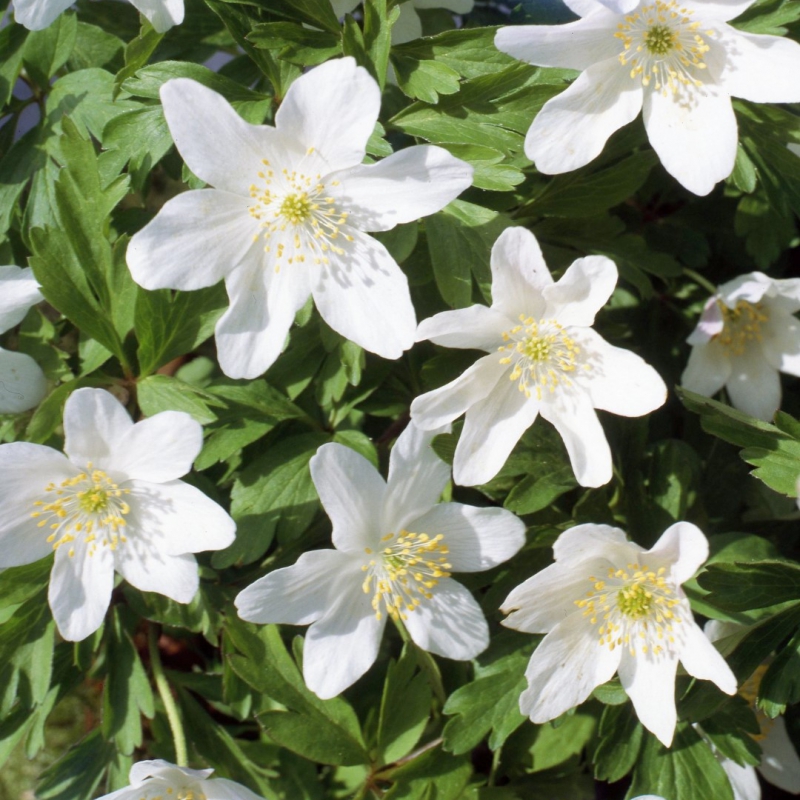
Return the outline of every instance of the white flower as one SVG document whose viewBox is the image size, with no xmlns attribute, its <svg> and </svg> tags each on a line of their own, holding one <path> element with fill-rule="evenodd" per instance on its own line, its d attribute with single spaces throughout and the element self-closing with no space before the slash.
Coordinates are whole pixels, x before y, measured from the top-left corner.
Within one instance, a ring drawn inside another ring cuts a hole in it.
<svg viewBox="0 0 800 800">
<path fill-rule="evenodd" d="M 705 396 L 712 396 L 724 386 L 733 406 L 756 418 L 770 420 L 781 405 L 781 388 L 778 372 L 800 376 L 800 324 L 794 314 L 800 307 L 800 279 L 776 280 L 758 271 L 740 276 L 718 287 L 717 293 L 708 300 L 697 326 L 687 341 L 693 347 L 681 381 L 684 388 Z"/>
<path fill-rule="evenodd" d="M 800 72 L 800 45 L 786 38 L 742 32 L 726 23 L 740 14 L 755 0 L 641 0 L 638 4 L 619 0 L 565 0 L 583 19 L 560 26 L 520 26 L 500 28 L 494 41 L 499 50 L 535 65 L 579 69 L 582 73 L 567 90 L 545 104 L 528 131 L 524 150 L 541 172 L 552 174 L 567 172 L 587 164 L 601 152 L 610 135 L 642 113 L 649 140 L 666 170 L 690 191 L 703 196 L 733 171 L 739 135 L 730 96 L 756 102 L 800 102 L 800 83 L 791 78 Z"/>
<path fill-rule="evenodd" d="M 333 550 L 308 551 L 291 567 L 275 570 L 242 591 L 235 600 L 240 617 L 253 622 L 311 625 L 305 639 L 303 666 L 307 686 L 321 698 L 334 697 L 357 680 L 374 663 L 387 617 L 402 621 L 416 645 L 433 653 L 457 660 L 472 659 L 488 645 L 488 629 L 483 613 L 471 594 L 451 577 L 451 572 L 476 572 L 489 569 L 513 556 L 524 543 L 524 523 L 502 508 L 478 508 L 457 503 L 436 503 L 449 478 L 449 467 L 436 456 L 429 444 L 435 432 L 424 433 L 410 423 L 391 451 L 388 481 L 362 456 L 336 443 L 323 445 L 310 462 L 312 477 L 322 502 L 333 523 Z"/>
<path fill-rule="evenodd" d="M 509 228 L 495 242 L 491 256 L 493 304 L 440 313 L 420 323 L 416 336 L 443 346 L 484 350 L 489 352 L 453 382 L 413 400 L 411 418 L 424 429 L 438 428 L 466 412 L 465 424 L 455 453 L 454 480 L 463 486 L 485 483 L 500 470 L 518 439 L 540 414 L 554 425 L 564 441 L 577 480 L 584 486 L 601 486 L 612 478 L 611 452 L 594 408 L 626 416 L 640 416 L 660 407 L 666 399 L 666 386 L 656 372 L 634 353 L 610 345 L 591 329 L 596 313 L 610 297 L 617 280 L 617 268 L 607 257 L 591 256 L 575 261 L 558 282 L 554 283 L 533 234 L 522 228 Z"/>
<path fill-rule="evenodd" d="M 73 4 L 75 0 L 14 0 L 15 20 L 30 30 L 40 30 L 49 26 L 59 15 Z M 182 22 L 184 17 L 184 0 L 130 0 L 131 4 L 147 19 L 158 33 L 163 33 L 173 26 Z"/>
<path fill-rule="evenodd" d="M 224 778 L 209 778 L 214 769 L 199 770 L 176 766 L 164 760 L 158 759 L 138 762 L 132 765 L 129 775 L 130 785 L 102 797 L 98 800 L 263 800 L 260 796 L 238 783 Z"/>
<path fill-rule="evenodd" d="M 235 525 L 225 511 L 199 490 L 177 479 L 188 472 L 202 445 L 202 427 L 185 412 L 166 411 L 134 424 L 120 402 L 105 390 L 82 388 L 70 395 L 64 410 L 65 456 L 50 447 L 22 442 L 0 445 L 0 567 L 19 566 L 37 561 L 56 550 L 49 588 L 49 604 L 62 637 L 77 642 L 94 632 L 102 623 L 114 584 L 115 570 L 138 589 L 163 594 L 180 603 L 188 603 L 197 592 L 199 577 L 194 552 L 219 549 L 233 542 Z"/>
<path fill-rule="evenodd" d="M 711 681 L 728 694 L 736 693 L 736 679 L 727 664 L 696 624 L 681 585 L 691 577 L 708 557 L 708 543 L 701 530 L 688 522 L 672 524 L 649 551 L 628 540 L 622 530 L 607 525 L 583 524 L 564 531 L 554 544 L 555 562 L 513 590 L 500 609 L 510 614 L 503 624 L 525 632 L 547 634 L 534 652 L 525 674 L 529 685 L 520 698 L 520 710 L 538 724 L 553 719 L 587 699 L 594 688 L 610 680 L 617 672 L 642 724 L 666 746 L 670 746 L 676 724 L 675 677 L 679 659 L 690 676 Z"/>
<path fill-rule="evenodd" d="M 275 116 L 276 127 L 250 125 L 242 120 L 219 94 L 189 79 L 175 79 L 163 84 L 161 96 L 168 125 L 181 155 L 194 172 L 216 188 L 185 192 L 170 200 L 151 223 L 131 239 L 126 260 L 136 281 L 146 288 L 196 289 L 225 279 L 231 305 L 215 327 L 218 352 L 223 372 L 232 377 L 254 378 L 270 366 L 279 354 L 295 315 L 311 293 L 324 320 L 338 332 L 370 351 L 394 360 L 413 344 L 416 321 L 406 277 L 384 246 L 363 231 L 384 231 L 439 210 L 471 184 L 472 168 L 437 146 L 412 146 L 372 165 L 361 164 L 381 106 L 378 84 L 350 57 L 327 62 L 294 81 Z"/>
<path fill-rule="evenodd" d="M 0 348 L 0 414 L 11 413 L 19 413 L 34 407 L 43 399 L 46 391 L 46 379 L 41 369 L 31 357 L 26 354 L 8 351 Z M 30 268 L 25 269 L 15 266 L 0 266 L 0 334 L 19 324 L 25 316 L 29 308 L 43 299 L 36 281 Z"/>
</svg>

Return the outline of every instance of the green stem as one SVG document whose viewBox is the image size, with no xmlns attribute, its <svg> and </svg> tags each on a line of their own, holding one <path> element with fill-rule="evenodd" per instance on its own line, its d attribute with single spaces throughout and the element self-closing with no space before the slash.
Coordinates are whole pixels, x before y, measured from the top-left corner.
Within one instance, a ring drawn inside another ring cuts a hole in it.
<svg viewBox="0 0 800 800">
<path fill-rule="evenodd" d="M 188 761 L 186 739 L 182 721 L 163 668 L 158 645 L 158 636 L 155 625 L 150 624 L 148 630 L 148 637 L 151 667 L 154 680 L 165 709 L 174 740 L 177 766 L 182 767 L 188 766 Z"/>
<path fill-rule="evenodd" d="M 697 272 L 687 267 L 683 267 L 683 274 L 690 278 L 702 287 L 708 290 L 712 295 L 717 294 L 717 287 Z"/>
</svg>

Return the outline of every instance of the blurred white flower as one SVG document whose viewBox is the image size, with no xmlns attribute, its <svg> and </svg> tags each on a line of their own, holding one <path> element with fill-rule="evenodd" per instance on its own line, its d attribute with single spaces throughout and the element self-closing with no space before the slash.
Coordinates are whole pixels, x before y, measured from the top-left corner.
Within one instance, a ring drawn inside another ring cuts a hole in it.
<svg viewBox="0 0 800 800">
<path fill-rule="evenodd" d="M 463 486 L 485 483 L 500 470 L 518 439 L 540 414 L 555 426 L 565 443 L 578 483 L 585 486 L 600 486 L 612 479 L 612 456 L 595 408 L 626 416 L 642 416 L 664 404 L 667 387 L 655 371 L 634 353 L 611 345 L 591 329 L 596 314 L 608 300 L 617 282 L 616 265 L 604 256 L 591 256 L 575 261 L 557 283 L 553 281 L 533 234 L 522 228 L 509 228 L 495 241 L 491 257 L 493 303 L 490 308 L 481 305 L 440 313 L 420 323 L 416 339 L 428 339 L 441 346 L 484 350 L 489 352 L 453 382 L 416 398 L 411 405 L 411 418 L 424 429 L 440 428 L 466 412 L 465 424 L 455 452 L 454 480 Z"/>
<path fill-rule="evenodd" d="M 130 785 L 102 797 L 98 800 L 263 800 L 260 796 L 238 783 L 224 778 L 209 778 L 215 770 L 211 769 L 198 770 L 177 766 L 159 759 L 143 761 L 133 764 L 129 774 Z"/>
<path fill-rule="evenodd" d="M 0 348 L 0 414 L 19 413 L 34 407 L 43 399 L 46 391 L 46 379 L 41 369 L 31 357 L 26 354 L 8 351 Z M 23 269 L 16 266 L 0 266 L 0 334 L 17 325 L 22 321 L 30 307 L 43 300 L 36 281 L 30 268 Z"/>
<path fill-rule="evenodd" d="M 73 4 L 75 0 L 14 0 L 15 20 L 30 30 L 40 30 L 49 26 L 59 15 Z M 184 16 L 184 0 L 130 0 L 131 4 L 147 19 L 158 33 L 163 33 L 173 26 L 182 23 Z"/>
<path fill-rule="evenodd" d="M 697 326 L 687 341 L 693 347 L 681 381 L 684 388 L 705 396 L 712 396 L 724 386 L 733 406 L 756 418 L 770 420 L 781 405 L 781 387 L 778 372 L 800 375 L 800 323 L 793 314 L 800 309 L 800 279 L 776 280 L 760 272 L 752 272 L 740 276 L 718 287 L 717 293 L 708 300 Z"/>
<path fill-rule="evenodd" d="M 177 148 L 192 171 L 215 188 L 184 192 L 166 203 L 153 221 L 131 238 L 126 257 L 134 279 L 145 288 L 198 289 L 224 279 L 231 305 L 216 325 L 217 350 L 222 371 L 234 378 L 253 378 L 265 371 L 279 355 L 296 313 L 312 294 L 319 312 L 331 328 L 371 352 L 393 360 L 413 345 L 416 322 L 406 277 L 384 246 L 364 231 L 385 231 L 440 210 L 472 183 L 472 168 L 439 147 L 423 145 L 408 147 L 374 164 L 361 164 L 380 109 L 380 90 L 375 80 L 350 57 L 329 61 L 294 80 L 275 116 L 276 127 L 249 125 L 215 92 L 190 79 L 171 79 L 160 88 L 165 115 Z"/>
<path fill-rule="evenodd" d="M 557 174 L 580 168 L 599 155 L 611 134 L 637 117 L 642 110 L 649 141 L 667 171 L 689 190 L 703 196 L 733 171 L 739 134 L 730 96 L 756 102 L 800 102 L 800 83 L 786 78 L 800 73 L 800 45 L 787 38 L 743 32 L 726 23 L 743 12 L 755 0 L 640 0 L 564 0 L 583 19 L 560 26 L 517 26 L 500 28 L 495 39 L 497 49 L 535 65 L 582 70 L 581 74 L 565 92 L 549 100 L 537 115 L 526 136 L 525 151 L 542 173 Z"/>
<path fill-rule="evenodd" d="M 188 603 L 196 593 L 199 580 L 194 552 L 220 549 L 234 541 L 235 524 L 228 514 L 201 491 L 177 479 L 188 472 L 202 445 L 202 427 L 186 413 L 168 410 L 134 424 L 121 403 L 105 390 L 81 388 L 71 394 L 64 409 L 65 455 L 49 447 L 22 441 L 0 445 L 0 567 L 19 566 L 37 561 L 56 550 L 49 588 L 49 602 L 60 633 L 66 640 L 79 641 L 93 633 L 102 623 L 113 590 L 115 570 L 139 590 L 161 593 L 180 603 Z"/>
<path fill-rule="evenodd" d="M 736 679 L 725 661 L 696 624 L 681 585 L 692 577 L 708 556 L 708 540 L 697 527 L 684 521 L 671 525 L 649 551 L 628 540 L 622 530 L 607 525 L 583 524 L 564 531 L 554 544 L 555 563 L 533 576 L 511 592 L 501 609 L 509 615 L 503 624 L 524 632 L 547 634 L 532 655 L 526 673 L 528 687 L 520 697 L 520 710 L 538 724 L 551 720 L 586 700 L 594 688 L 610 680 L 617 672 L 642 724 L 667 747 L 671 744 L 676 723 L 675 676 L 679 660 L 690 676 L 711 681 L 728 694 L 736 693 Z"/>
<path fill-rule="evenodd" d="M 333 550 L 308 551 L 291 567 L 275 570 L 242 591 L 235 600 L 240 617 L 253 622 L 311 625 L 304 642 L 303 669 L 307 686 L 321 698 L 334 697 L 357 680 L 374 663 L 387 617 L 401 621 L 416 645 L 433 653 L 458 660 L 472 659 L 488 646 L 488 629 L 483 613 L 468 590 L 451 578 L 451 572 L 477 572 L 489 569 L 513 556 L 524 543 L 524 524 L 511 513 L 501 508 L 478 508 L 457 503 L 436 503 L 449 479 L 449 468 L 429 447 L 434 434 L 442 431 L 422 432 L 410 423 L 391 451 L 388 481 L 363 457 L 347 447 L 334 443 L 323 445 L 310 462 L 313 481 L 333 525 Z"/>
</svg>

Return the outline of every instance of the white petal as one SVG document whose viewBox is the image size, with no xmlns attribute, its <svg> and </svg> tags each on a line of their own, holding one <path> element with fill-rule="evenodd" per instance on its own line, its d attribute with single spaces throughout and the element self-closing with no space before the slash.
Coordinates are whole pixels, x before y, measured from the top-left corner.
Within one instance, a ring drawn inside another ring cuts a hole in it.
<svg viewBox="0 0 800 800">
<path fill-rule="evenodd" d="M 614 563 L 626 563 L 637 560 L 638 555 L 645 551 L 640 546 L 628 540 L 625 532 L 618 528 L 604 524 L 586 523 L 566 529 L 554 543 L 553 548 L 555 560 L 565 566 L 573 566 L 591 559 L 604 558 Z"/>
<path fill-rule="evenodd" d="M 564 0 L 564 4 L 574 13 L 580 17 L 584 17 L 602 10 L 606 7 L 600 0 Z"/>
<path fill-rule="evenodd" d="M 458 660 L 468 660 L 474 658 L 489 645 L 488 626 L 482 611 L 470 592 L 459 583 L 449 578 L 442 578 L 432 591 L 433 597 L 422 601 L 413 611 L 409 612 L 404 623 L 413 641 L 421 648 L 437 655 Z"/>
<path fill-rule="evenodd" d="M 681 662 L 687 673 L 699 679 L 712 681 L 724 692 L 730 695 L 736 694 L 737 688 L 737 680 L 726 661 L 693 620 L 684 620 L 684 636 L 679 656 Z"/>
<path fill-rule="evenodd" d="M 576 479 L 581 486 L 598 487 L 610 482 L 612 475 L 612 457 L 606 437 L 589 398 L 585 393 L 577 392 L 567 395 L 563 392 L 552 398 L 545 396 L 540 409 L 542 416 L 553 424 L 564 441 Z"/>
<path fill-rule="evenodd" d="M 630 12 L 638 6 L 641 0 L 598 0 L 606 7 L 617 14 L 626 14 Z"/>
<path fill-rule="evenodd" d="M 775 290 L 775 281 L 763 273 L 756 271 L 740 275 L 718 287 L 718 295 L 720 300 L 730 308 L 734 308 L 739 300 L 745 300 L 749 302 L 759 302 Z"/>
<path fill-rule="evenodd" d="M 298 142 L 305 148 L 312 148 L 326 163 L 330 171 L 346 168 L 361 163 L 365 154 L 366 144 L 373 131 L 380 109 L 380 91 L 378 85 L 365 69 L 357 66 L 352 56 L 326 62 L 296 79 L 290 87 L 275 117 L 277 130 L 289 140 Z"/>
<path fill-rule="evenodd" d="M 33 275 L 31 268 L 22 268 L 15 266 L 0 266 L 0 334 L 21 323 L 29 308 L 43 299 L 37 282 Z"/>
<path fill-rule="evenodd" d="M 337 582 L 340 575 L 352 566 L 350 556 L 335 550 L 314 550 L 302 554 L 293 566 L 272 571 L 240 592 L 234 600 L 240 617 L 245 620 L 261 624 L 270 623 L 305 625 L 316 621 L 326 614 L 336 596 Z"/>
<path fill-rule="evenodd" d="M 157 549 L 156 543 L 145 539 L 139 533 L 132 530 L 127 534 L 128 541 L 119 547 L 115 552 L 116 569 L 128 582 L 141 591 L 154 592 L 165 596 L 181 604 L 188 604 L 196 594 L 199 584 L 198 568 L 195 557 L 191 554 L 169 555 Z"/>
<path fill-rule="evenodd" d="M 74 0 L 15 0 L 14 7 L 15 20 L 22 25 L 30 30 L 41 30 L 48 27 L 58 16 L 72 4 Z"/>
<path fill-rule="evenodd" d="M 708 195 L 717 183 L 727 177 L 733 171 L 738 141 L 737 126 L 729 95 L 713 86 L 706 85 L 691 94 L 688 99 L 677 99 L 670 93 L 665 95 L 655 90 L 647 91 L 644 102 L 644 121 L 649 140 L 665 169 L 688 190 L 698 195 Z"/>
<path fill-rule="evenodd" d="M 404 2 L 399 5 L 400 13 L 391 31 L 391 39 L 392 45 L 399 45 L 422 37 L 422 24 L 418 14 L 415 10 L 413 2 Z"/>
<path fill-rule="evenodd" d="M 599 9 L 596 13 L 577 21 L 561 25 L 541 25 L 504 27 L 499 29 L 495 37 L 495 46 L 501 51 L 523 61 L 540 66 L 585 70 L 597 62 L 616 57 L 620 51 L 619 40 L 614 37 L 619 17 L 603 9 Z"/>
<path fill-rule="evenodd" d="M 745 11 L 749 6 L 753 4 L 754 0 L 692 0 L 692 6 L 705 18 L 716 20 L 726 21 L 737 17 Z"/>
<path fill-rule="evenodd" d="M 800 44 L 785 37 L 747 33 L 735 29 L 728 25 L 718 25 L 717 29 L 726 52 L 725 67 L 719 80 L 724 91 L 733 96 L 756 102 L 783 103 L 800 101 L 800 88 L 795 81 L 787 80 L 787 76 L 800 73 Z"/>
<path fill-rule="evenodd" d="M 396 442 L 391 451 L 386 493 L 383 508 L 381 529 L 386 532 L 398 533 L 412 521 L 429 511 L 438 500 L 450 477 L 450 468 L 432 449 L 431 442 L 436 434 L 449 432 L 449 426 L 427 431 L 421 430 L 411 421 Z M 413 532 L 426 532 L 423 527 Z"/>
<path fill-rule="evenodd" d="M 614 290 L 618 277 L 617 268 L 613 261 L 603 256 L 587 256 L 573 262 L 558 282 L 544 289 L 543 294 L 547 305 L 543 316 L 555 319 L 563 326 L 574 326 L 589 327 L 594 324 L 595 316 L 607 302 Z"/>
<path fill-rule="evenodd" d="M 612 58 L 595 64 L 583 72 L 566 91 L 548 101 L 534 120 L 525 140 L 525 154 L 536 163 L 537 170 L 546 174 L 557 174 L 571 171 L 587 164 L 599 155 L 611 134 L 636 118 L 642 107 L 642 89 L 640 83 L 631 79 L 627 70 L 621 68 L 617 58 Z"/>
<path fill-rule="evenodd" d="M 600 645 L 595 631 L 580 613 L 573 613 L 547 634 L 534 652 L 526 670 L 528 686 L 520 697 L 520 710 L 536 723 L 543 723 L 553 719 L 586 700 L 595 687 L 607 682 L 614 674 L 620 661 L 620 648 L 611 651 L 608 647 Z"/>
<path fill-rule="evenodd" d="M 36 362 L 26 354 L 8 351 L 0 348 L 0 414 L 15 414 L 32 408 L 38 405 L 45 396 L 47 388 L 47 382 L 43 372 Z"/>
<path fill-rule="evenodd" d="M 259 264 L 255 260 L 242 266 L 227 276 L 225 284 L 231 305 L 217 323 L 215 333 L 220 365 L 225 374 L 234 378 L 255 378 L 271 366 L 280 354 L 297 311 L 305 304 L 311 291 L 311 265 L 301 264 L 301 270 L 285 263 L 278 272 L 270 263 Z"/>
<path fill-rule="evenodd" d="M 321 446 L 309 462 L 312 478 L 321 501 L 333 525 L 332 539 L 335 547 L 346 552 L 363 553 L 366 548 L 374 548 L 382 536 L 388 532 L 380 529 L 386 486 L 384 480 L 373 466 L 362 456 L 344 445 L 329 443 Z"/>
<path fill-rule="evenodd" d="M 708 540 L 700 529 L 694 524 L 687 522 L 678 522 L 668 527 L 655 544 L 642 558 L 656 560 L 670 566 L 672 579 L 680 585 L 692 578 L 697 571 L 708 558 L 709 550 Z"/>
<path fill-rule="evenodd" d="M 223 508 L 197 488 L 179 480 L 157 483 L 135 480 L 123 485 L 131 491 L 128 496 L 138 531 L 147 536 L 160 551 L 172 555 L 222 549 L 234 541 L 236 525 Z"/>
<path fill-rule="evenodd" d="M 456 450 L 453 468 L 454 481 L 461 486 L 472 486 L 488 482 L 499 472 L 519 439 L 536 418 L 540 404 L 533 398 L 528 398 L 518 388 L 517 382 L 502 377 L 486 398 L 472 405 L 467 411 L 464 425 Z"/>
<path fill-rule="evenodd" d="M 647 414 L 662 406 L 667 398 L 667 387 L 657 372 L 639 356 L 627 350 L 610 345 L 593 330 L 585 329 L 575 336 L 587 358 L 590 368 L 586 384 L 594 407 L 627 417 L 635 417 Z"/>
<path fill-rule="evenodd" d="M 201 786 L 205 800 L 264 800 L 261 796 L 256 794 L 244 786 L 233 781 L 223 778 L 215 778 L 201 783 Z"/>
<path fill-rule="evenodd" d="M 533 233 L 521 227 L 513 227 L 505 230 L 498 238 L 492 248 L 491 255 L 492 285 L 492 308 L 517 323 L 520 314 L 540 319 L 543 315 L 545 304 L 542 294 L 544 289 L 553 284 L 552 276 L 544 260 L 537 240 Z"/>
<path fill-rule="evenodd" d="M 74 477 L 80 471 L 59 452 L 49 447 L 22 442 L 0 445 L 0 567 L 11 567 L 32 563 L 52 553 L 52 543 L 46 542 L 52 531 L 48 526 L 39 527 L 39 520 L 31 516 L 39 509 L 33 504 L 37 501 L 49 501 L 50 494 L 44 491 L 49 483 L 57 484 Z"/>
<path fill-rule="evenodd" d="M 770 314 L 768 322 L 762 325 L 762 337 L 761 346 L 765 357 L 770 364 L 780 371 L 800 377 L 800 322 L 792 315 L 781 310 L 773 309 Z"/>
<path fill-rule="evenodd" d="M 717 757 L 730 782 L 733 793 L 733 800 L 761 800 L 761 790 L 756 769 L 751 765 L 741 766 L 730 759 Z"/>
<path fill-rule="evenodd" d="M 275 129 L 267 126 L 255 126 L 244 121 L 221 95 L 196 81 L 186 78 L 176 78 L 166 82 L 160 89 L 160 95 L 169 129 L 178 150 L 189 168 L 200 178 L 218 189 L 237 194 L 249 200 L 250 186 L 258 181 L 258 172 L 264 169 L 262 158 L 277 164 L 285 163 L 287 159 L 285 145 Z"/>
<path fill-rule="evenodd" d="M 681 377 L 681 385 L 691 391 L 709 397 L 717 393 L 729 380 L 731 373 L 731 361 L 725 349 L 717 342 L 711 341 L 706 344 L 695 345 L 692 349 L 685 369 Z"/>
<path fill-rule="evenodd" d="M 800 794 L 800 759 L 788 735 L 784 718 L 779 717 L 772 721 L 765 738 L 760 741 L 763 754 L 759 769 L 766 780 L 785 791 L 795 794 Z"/>
<path fill-rule="evenodd" d="M 719 334 L 724 330 L 724 318 L 718 296 L 715 295 L 709 298 L 706 302 L 697 325 L 686 341 L 689 345 L 706 344 Z"/>
<path fill-rule="evenodd" d="M 114 580 L 113 555 L 108 548 L 98 549 L 92 556 L 88 555 L 87 547 L 77 546 L 73 552 L 68 544 L 57 549 L 49 585 L 48 600 L 59 631 L 63 638 L 69 641 L 81 641 L 96 631 L 102 623 L 110 601 Z M 74 552 L 73 557 L 68 554 Z"/>
<path fill-rule="evenodd" d="M 203 780 L 209 777 L 215 771 L 211 769 L 197 770 L 184 767 L 179 767 L 162 759 L 155 759 L 137 762 L 131 767 L 129 778 L 132 784 L 140 783 L 149 777 L 159 777 L 182 784 L 189 780 Z"/>
<path fill-rule="evenodd" d="M 503 344 L 502 333 L 508 329 L 510 322 L 506 316 L 492 309 L 482 305 L 475 305 L 467 308 L 441 312 L 420 322 L 416 334 L 416 341 L 428 340 L 443 347 L 470 349 L 480 349 L 494 353 Z"/>
<path fill-rule="evenodd" d="M 313 623 L 306 635 L 303 658 L 303 672 L 308 688 L 323 699 L 334 697 L 350 686 L 368 670 L 375 661 L 386 621 L 386 616 L 378 620 L 371 604 L 373 598 L 362 591 L 360 572 L 351 581 L 342 582 L 337 598 L 325 617 Z"/>
<path fill-rule="evenodd" d="M 451 502 L 436 505 L 416 521 L 416 527 L 432 536 L 441 534 L 448 549 L 448 560 L 454 572 L 478 572 L 490 569 L 507 560 L 517 553 L 525 543 L 525 524 L 512 513 L 502 508 L 481 508 Z"/>
<path fill-rule="evenodd" d="M 726 384 L 731 403 L 735 407 L 756 418 L 769 421 L 773 418 L 781 403 L 781 388 L 778 372 L 764 357 L 760 348 L 754 345 L 747 346 L 744 353 L 731 359 L 731 374 Z"/>
<path fill-rule="evenodd" d="M 73 463 L 84 468 L 90 463 L 95 467 L 101 469 L 109 468 L 113 460 L 113 455 L 134 424 L 122 403 L 110 393 L 102 389 L 80 388 L 73 392 L 66 401 L 63 418 L 65 437 L 64 451 Z"/>
<path fill-rule="evenodd" d="M 163 33 L 173 26 L 181 23 L 184 18 L 184 7 L 183 0 L 131 0 L 132 5 L 149 20 L 156 32 Z"/>
<path fill-rule="evenodd" d="M 187 413 L 175 411 L 163 411 L 130 427 L 115 443 L 108 462 L 110 468 L 130 479 L 140 479 L 155 483 L 162 483 L 178 479 L 190 471 L 194 460 L 202 448 L 202 426 Z"/>
<path fill-rule="evenodd" d="M 167 202 L 152 221 L 132 237 L 127 250 L 127 263 L 135 282 L 147 289 L 171 288 L 191 290 L 214 285 L 243 262 L 253 250 L 261 251 L 263 247 L 252 240 L 259 232 L 259 222 L 248 214 L 249 199 L 223 191 L 205 189 L 181 193 Z"/>
<path fill-rule="evenodd" d="M 348 214 L 348 224 L 363 231 L 384 231 L 439 211 L 471 185 L 473 169 L 469 164 L 453 156 L 445 149 L 430 145 L 419 145 L 406 148 L 374 164 L 357 166 L 335 175 L 341 184 L 336 194 Z"/>
<path fill-rule="evenodd" d="M 323 271 L 319 281 L 312 289 L 315 302 L 322 317 L 334 330 L 368 351 L 388 359 L 397 359 L 414 344 L 417 323 L 406 276 L 383 245 L 375 239 L 355 229 L 347 228 L 352 241 L 341 241 L 342 255 L 330 254 L 330 263 Z"/>
<path fill-rule="evenodd" d="M 639 651 L 633 656 L 622 646 L 622 655 L 619 667 L 619 675 L 622 685 L 632 702 L 637 715 L 643 726 L 657 737 L 665 747 L 669 747 L 672 741 L 677 720 L 675 701 L 675 677 L 678 661 L 677 657 L 671 657 L 667 650 L 659 658 L 650 653 L 644 654 Z"/>
<path fill-rule="evenodd" d="M 495 353 L 481 358 L 453 382 L 413 399 L 411 406 L 411 416 L 416 425 L 426 430 L 438 428 L 451 422 L 475 404 L 486 398 L 508 371 L 508 366 L 500 363 L 500 359 Z"/>
</svg>

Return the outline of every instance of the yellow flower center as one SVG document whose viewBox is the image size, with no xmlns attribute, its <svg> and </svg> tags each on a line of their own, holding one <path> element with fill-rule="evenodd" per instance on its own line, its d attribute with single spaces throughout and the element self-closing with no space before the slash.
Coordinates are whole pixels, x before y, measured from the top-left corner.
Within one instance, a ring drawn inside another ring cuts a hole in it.
<svg viewBox="0 0 800 800">
<path fill-rule="evenodd" d="M 58 484 L 50 483 L 44 489 L 46 499 L 34 501 L 35 510 L 30 514 L 34 518 L 39 518 L 38 527 L 49 527 L 50 531 L 47 540 L 57 550 L 61 545 L 74 543 L 77 536 L 82 536 L 84 544 L 88 545 L 88 555 L 93 555 L 98 545 L 115 549 L 127 540 L 121 531 L 126 525 L 125 517 L 131 509 L 122 498 L 129 490 L 119 488 L 104 471 L 97 469 L 88 464 L 87 470 Z M 73 557 L 75 553 L 74 547 L 70 546 L 69 556 Z"/>
<path fill-rule="evenodd" d="M 638 650 L 644 654 L 650 652 L 657 657 L 662 653 L 666 644 L 674 644 L 674 626 L 681 624 L 683 620 L 674 610 L 683 602 L 676 597 L 675 587 L 665 577 L 666 569 L 662 567 L 655 571 L 636 563 L 627 565 L 627 569 L 609 568 L 606 580 L 590 576 L 591 588 L 584 597 L 574 602 L 593 626 L 597 625 L 600 645 L 608 646 L 612 652 L 617 646 L 626 646 L 633 656 Z"/>
<path fill-rule="evenodd" d="M 732 310 L 722 302 L 718 301 L 723 317 L 723 331 L 715 337 L 719 343 L 730 350 L 733 355 L 742 355 L 749 342 L 759 342 L 763 341 L 762 324 L 768 321 L 768 316 L 763 305 L 759 303 L 754 304 L 740 299 Z"/>
<path fill-rule="evenodd" d="M 277 273 L 282 264 L 304 263 L 307 258 L 317 264 L 328 265 L 330 252 L 342 256 L 345 251 L 337 242 L 353 242 L 353 237 L 340 229 L 346 224 L 348 213 L 339 209 L 320 173 L 306 173 L 301 170 L 274 170 L 267 159 L 262 159 L 264 169 L 256 173 L 259 183 L 250 185 L 250 195 L 253 201 L 249 209 L 250 215 L 260 223 L 261 233 L 254 235 L 254 242 L 263 237 L 265 252 L 274 254 Z M 329 187 L 337 187 L 339 182 L 335 180 L 329 182 Z M 306 155 L 312 156 L 315 150 L 311 147 Z"/>
<path fill-rule="evenodd" d="M 367 554 L 377 556 L 361 567 L 367 573 L 363 585 L 364 593 L 373 594 L 372 604 L 377 620 L 382 619 L 384 610 L 393 619 L 407 619 L 407 612 L 412 612 L 421 603 L 421 599 L 430 599 L 434 596 L 431 591 L 438 583 L 441 578 L 449 577 L 451 566 L 447 559 L 448 549 L 441 534 L 432 537 L 425 533 L 417 533 L 401 530 L 399 534 L 390 533 L 382 538 L 384 548 L 376 554 L 369 548 L 364 549 Z"/>
<path fill-rule="evenodd" d="M 537 399 L 541 400 L 545 389 L 553 394 L 559 386 L 572 387 L 570 375 L 576 371 L 581 350 L 568 335 L 564 327 L 554 320 L 537 320 L 520 314 L 520 324 L 501 335 L 506 344 L 497 349 L 504 354 L 499 361 L 503 364 L 514 364 L 508 379 L 517 382 L 519 390 L 530 398 L 535 390 Z M 589 369 L 589 364 L 582 364 L 582 369 Z"/>
<path fill-rule="evenodd" d="M 653 82 L 655 90 L 676 95 L 687 89 L 692 89 L 703 85 L 697 74 L 708 67 L 703 59 L 710 48 L 704 37 L 713 37 L 714 30 L 700 31 L 701 23 L 691 20 L 694 11 L 681 6 L 676 0 L 657 0 L 624 17 L 624 21 L 618 24 L 615 35 L 622 43 L 623 49 L 618 58 L 621 64 L 630 70 L 631 79 L 640 79 L 645 88 Z"/>
</svg>

